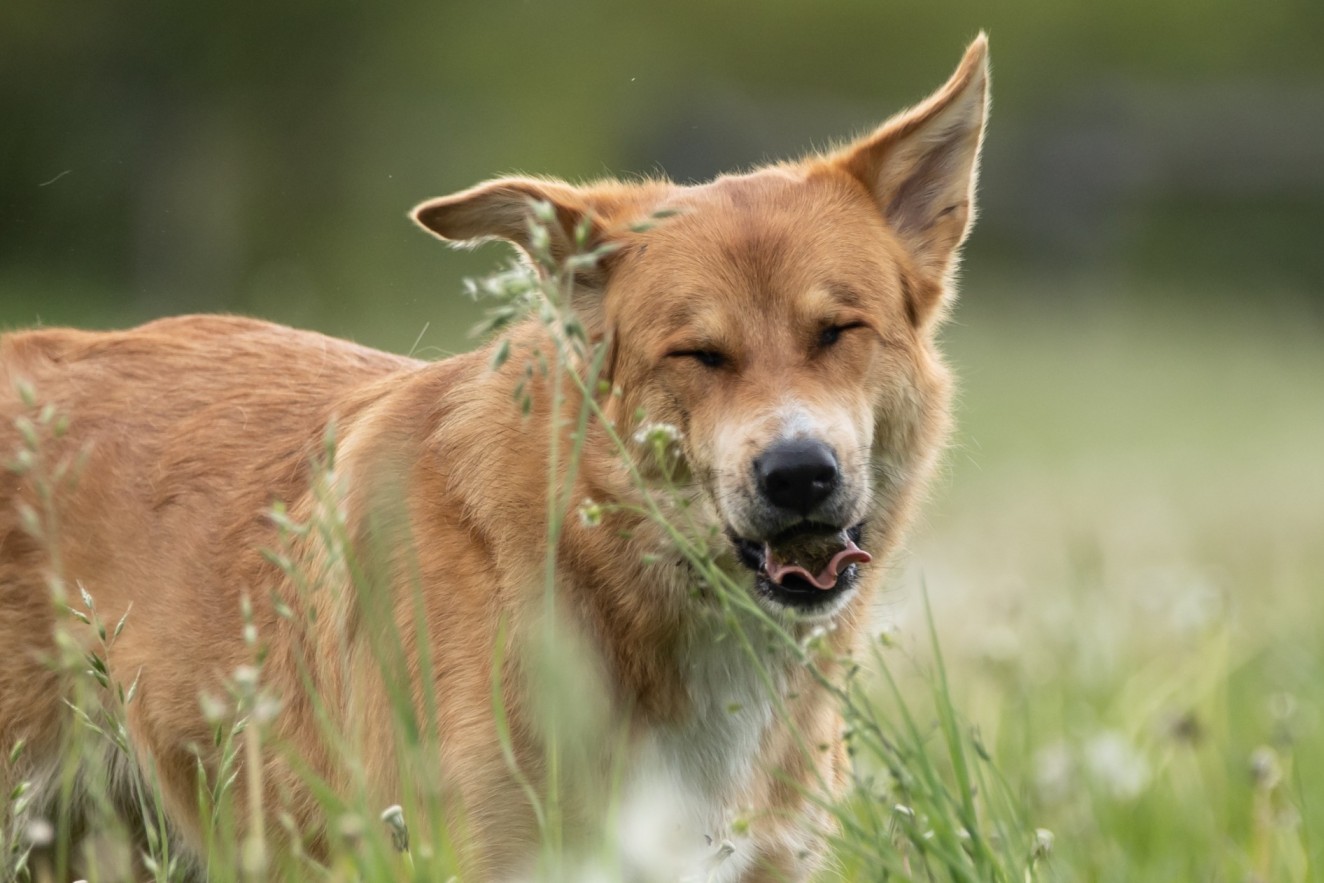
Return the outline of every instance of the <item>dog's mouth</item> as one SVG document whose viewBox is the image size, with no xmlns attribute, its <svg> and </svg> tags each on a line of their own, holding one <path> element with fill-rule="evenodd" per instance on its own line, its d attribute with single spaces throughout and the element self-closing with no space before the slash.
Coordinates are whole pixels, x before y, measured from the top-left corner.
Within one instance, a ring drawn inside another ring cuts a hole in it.
<svg viewBox="0 0 1324 883">
<path fill-rule="evenodd" d="M 759 591 L 784 605 L 805 609 L 817 607 L 845 593 L 854 584 L 858 569 L 856 565 L 868 563 L 873 557 L 858 546 L 863 530 L 863 523 L 847 529 L 811 522 L 802 522 L 764 541 L 747 539 L 731 533 L 730 537 L 743 564 L 756 573 Z"/>
</svg>

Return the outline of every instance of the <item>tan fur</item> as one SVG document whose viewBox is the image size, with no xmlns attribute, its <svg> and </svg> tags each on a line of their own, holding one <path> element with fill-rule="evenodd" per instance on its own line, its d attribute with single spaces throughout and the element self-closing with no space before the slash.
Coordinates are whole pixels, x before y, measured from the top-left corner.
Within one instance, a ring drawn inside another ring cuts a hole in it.
<svg viewBox="0 0 1324 883">
<path fill-rule="evenodd" d="M 509 646 L 502 679 L 516 757 L 534 782 L 542 754 L 524 651 L 541 621 L 551 390 L 535 371 L 527 417 L 515 403 L 527 363 L 552 349 L 537 321 L 513 330 L 511 358 L 493 371 L 491 348 L 429 364 L 250 319 L 186 316 L 108 334 L 56 329 L 10 334 L 0 341 L 0 455 L 18 450 L 14 419 L 33 412 L 14 391 L 21 380 L 70 421 L 67 435 L 42 439 L 43 463 L 87 452 L 78 480 L 57 498 L 61 577 L 90 593 L 109 624 L 133 607 L 108 662 L 116 682 L 140 681 L 127 721 L 137 764 L 158 776 L 170 821 L 188 848 L 200 849 L 195 751 L 213 774 L 219 761 L 199 703 L 254 657 L 244 638 L 241 598 L 248 597 L 266 658 L 261 677 L 283 704 L 263 766 L 264 801 L 291 813 L 319 852 L 325 827 L 299 763 L 338 792 L 386 805 L 398 801 L 403 784 L 390 722 L 391 671 L 424 703 L 422 638 L 439 701 L 440 757 L 418 777 L 449 800 L 465 833 L 464 859 L 480 879 L 526 871 L 538 837 L 529 806 L 494 737 L 491 660 L 503 629 Z M 947 430 L 949 379 L 932 341 L 960 244 L 973 216 L 973 188 L 986 99 L 986 48 L 981 35 L 949 83 L 926 102 L 838 152 L 694 186 L 608 182 L 582 187 L 532 179 L 504 179 L 418 207 L 417 220 L 448 240 L 510 239 L 528 250 L 527 200 L 544 199 L 556 209 L 551 251 L 569 255 L 577 225 L 616 249 L 575 293 L 591 336 L 609 342 L 612 394 L 601 401 L 625 438 L 637 430 L 636 414 L 679 428 L 698 520 L 719 530 L 755 520 L 748 465 L 778 433 L 809 425 L 839 452 L 853 519 L 866 519 L 871 554 L 857 590 L 824 620 L 836 650 L 851 649 Z M 616 510 L 598 527 L 569 521 L 558 548 L 557 603 L 568 626 L 585 640 L 613 721 L 628 724 L 629 744 L 680 752 L 716 697 L 686 671 L 709 647 L 715 607 L 656 524 Z M 750 812 L 751 827 L 725 880 L 803 879 L 820 863 L 826 819 L 805 790 L 842 788 L 847 772 L 834 702 L 786 655 L 763 650 L 788 715 L 750 724 L 759 747 L 712 804 L 722 813 Z M 0 792 L 49 765 L 67 723 L 64 681 L 50 669 L 56 618 L 49 594 L 51 551 L 21 527 L 17 504 L 40 506 L 30 477 L 1 474 L 0 492 L 0 765 L 17 738 L 29 741 L 17 768 L 0 767 Z M 351 537 L 380 576 L 374 589 L 352 593 L 332 554 L 313 539 L 287 549 L 333 588 L 309 600 L 261 552 L 282 547 L 269 513 L 278 501 L 306 520 L 320 505 L 310 483 L 331 423 L 339 445 L 335 472 Z M 572 497 L 608 503 L 640 499 L 601 425 L 590 428 Z M 318 721 L 305 676 L 351 748 L 349 764 Z M 383 623 L 403 637 L 402 658 L 381 663 Z M 726 363 L 714 369 L 677 353 L 720 350 Z M 726 549 L 718 559 L 742 585 L 750 581 Z M 831 347 L 817 342 L 827 326 L 848 327 Z M 669 216 L 642 232 L 634 225 L 661 210 Z M 798 635 L 816 624 L 783 617 Z"/>
</svg>

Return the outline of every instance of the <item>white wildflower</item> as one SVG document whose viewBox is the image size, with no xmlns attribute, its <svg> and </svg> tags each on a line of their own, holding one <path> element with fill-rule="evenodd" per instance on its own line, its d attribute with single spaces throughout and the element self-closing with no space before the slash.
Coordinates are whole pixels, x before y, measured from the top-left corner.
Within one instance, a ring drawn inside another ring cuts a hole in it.
<svg viewBox="0 0 1324 883">
<path fill-rule="evenodd" d="M 1046 802 L 1059 803 L 1069 797 L 1074 783 L 1074 764 L 1070 748 L 1064 741 L 1056 741 L 1039 749 L 1034 753 L 1033 764 L 1035 784 L 1040 795 Z"/>
<path fill-rule="evenodd" d="M 1150 767 L 1144 756 L 1124 737 L 1115 731 L 1103 731 L 1089 741 L 1085 747 L 1085 762 L 1092 776 L 1115 798 L 1121 800 L 1130 800 L 1139 796 L 1148 784 L 1150 777 Z"/>
</svg>

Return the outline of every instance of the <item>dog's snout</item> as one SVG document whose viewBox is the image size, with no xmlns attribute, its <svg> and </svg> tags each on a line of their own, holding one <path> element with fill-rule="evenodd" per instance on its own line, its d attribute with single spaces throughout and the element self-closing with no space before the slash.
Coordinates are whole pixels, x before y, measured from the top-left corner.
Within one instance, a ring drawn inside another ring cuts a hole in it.
<svg viewBox="0 0 1324 883">
<path fill-rule="evenodd" d="M 837 459 L 829 446 L 820 441 L 809 439 L 798 439 L 774 443 L 753 464 L 759 488 L 767 500 L 777 507 L 807 515 L 828 498 L 837 487 L 840 477 Z"/>
</svg>

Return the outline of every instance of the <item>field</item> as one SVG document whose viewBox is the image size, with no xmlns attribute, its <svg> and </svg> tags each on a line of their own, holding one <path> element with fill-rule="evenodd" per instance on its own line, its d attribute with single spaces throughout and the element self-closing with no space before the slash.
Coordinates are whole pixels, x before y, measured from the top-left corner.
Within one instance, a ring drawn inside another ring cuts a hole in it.
<svg viewBox="0 0 1324 883">
<path fill-rule="evenodd" d="M 998 291 L 973 286 L 947 339 L 963 381 L 960 426 L 950 464 L 896 586 L 894 616 L 906 637 L 925 644 L 917 597 L 927 585 L 949 669 L 955 705 L 978 730 L 1022 802 L 1029 823 L 1054 832 L 1051 878 L 1071 881 L 1306 880 L 1320 873 L 1323 809 L 1324 605 L 1324 361 L 1318 307 L 1261 309 L 1246 296 L 1177 295 L 1167 291 L 1067 292 L 1051 310 L 1052 291 L 1002 307 Z"/>
<path fill-rule="evenodd" d="M 877 726 L 878 744 L 861 738 L 860 788 L 839 812 L 846 825 L 828 880 L 1295 881 L 1314 879 L 1324 858 L 1319 801 L 1324 798 L 1324 603 L 1324 360 L 1318 308 L 1279 297 L 1269 312 L 1239 297 L 1131 290 L 1123 297 L 1080 289 L 1033 294 L 972 282 L 945 339 L 963 388 L 953 451 L 877 614 L 877 662 L 867 663 L 856 726 Z M 412 815 L 413 855 L 395 856 L 375 806 L 337 809 L 353 822 L 335 862 L 320 872 L 303 865 L 298 879 L 447 880 L 452 870 L 442 848 L 429 855 L 430 824 Z M 231 821 L 221 788 L 213 881 L 261 879 Z M 217 738 L 233 739 L 236 759 L 251 737 L 240 727 Z M 945 661 L 945 688 L 929 634 L 931 620 Z M 158 845 L 156 880 L 175 879 Z M 240 710 L 260 719 L 260 704 L 237 693 Z M 97 719 L 107 735 L 86 733 L 89 742 L 115 738 L 113 722 Z M 118 880 L 110 859 L 88 879 Z M 124 856 L 113 830 L 103 854 Z M 52 867 L 37 861 L 35 881 Z"/>
<path fill-rule="evenodd" d="M 890 575 L 844 702 L 857 774 L 840 805 L 831 865 L 816 881 L 961 881 L 965 883 L 1300 883 L 1324 878 L 1324 170 L 1324 2 L 876 3 L 730 2 L 321 2 L 82 4 L 13 0 L 0 7 L 0 330 L 42 325 L 118 329 L 185 312 L 250 315 L 432 360 L 471 348 L 482 311 L 461 289 L 512 254 L 504 245 L 448 250 L 405 217 L 417 203 L 506 173 L 694 182 L 831 147 L 931 93 L 980 31 L 990 38 L 993 106 L 981 160 L 977 225 L 963 251 L 961 298 L 942 337 L 960 384 L 952 446 Z M 70 632 L 52 663 L 68 676 L 77 713 L 61 769 L 28 769 L 0 711 L 0 883 L 194 883 L 148 793 L 121 800 L 134 824 L 113 821 L 106 780 L 126 769 L 121 715 L 142 697 L 105 673 L 117 623 L 94 630 L 96 587 L 59 586 Z M 250 635 L 254 661 L 204 707 L 227 760 L 197 795 L 209 822 L 209 883 L 449 881 L 457 871 L 438 792 L 436 739 L 402 706 L 392 731 L 419 792 L 398 796 L 409 844 L 381 821 L 384 802 L 326 788 L 319 798 L 331 855 L 318 864 L 248 835 L 243 816 L 256 810 L 283 825 L 279 807 L 245 807 L 241 787 L 279 712 L 260 669 L 262 635 Z M 670 883 L 667 850 L 617 827 L 586 843 L 566 837 L 559 806 L 578 800 L 620 819 L 599 762 L 612 749 L 571 654 L 547 667 L 548 728 L 576 747 L 544 799 L 540 882 L 612 883 L 630 854 Z M 42 445 L 67 415 L 43 414 L 37 390 L 20 451 L 0 432 L 0 498 L 12 464 L 51 480 Z M 86 788 L 94 808 L 82 830 L 33 798 Z M 339 542 L 336 525 L 286 522 L 282 539 Z M 58 533 L 47 511 L 30 512 L 29 528 Z M 0 518 L 0 555 L 14 548 Z"/>
</svg>

